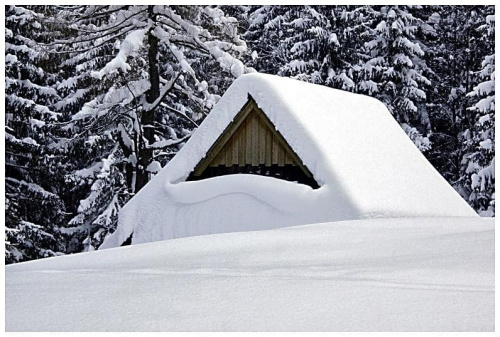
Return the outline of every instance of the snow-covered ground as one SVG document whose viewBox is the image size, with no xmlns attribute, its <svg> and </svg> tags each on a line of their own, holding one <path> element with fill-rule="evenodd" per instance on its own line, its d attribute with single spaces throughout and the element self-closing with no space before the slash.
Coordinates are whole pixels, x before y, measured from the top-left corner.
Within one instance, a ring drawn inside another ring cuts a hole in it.
<svg viewBox="0 0 500 337">
<path fill-rule="evenodd" d="M 308 225 L 274 230 L 221 234 L 186 238 L 117 248 L 6 266 L 6 331 L 157 331 L 206 331 L 210 330 L 251 331 L 488 331 L 494 330 L 494 223 L 492 219 L 468 218 L 414 218 L 361 220 Z"/>
</svg>

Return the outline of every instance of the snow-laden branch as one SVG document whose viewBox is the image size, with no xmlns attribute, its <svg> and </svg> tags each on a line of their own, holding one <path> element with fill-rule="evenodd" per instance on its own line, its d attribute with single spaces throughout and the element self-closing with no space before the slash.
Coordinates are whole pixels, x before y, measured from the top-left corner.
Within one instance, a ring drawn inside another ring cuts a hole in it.
<svg viewBox="0 0 500 337">
<path fill-rule="evenodd" d="M 184 118 L 194 125 L 196 127 L 198 127 L 198 124 L 191 118 L 181 111 L 178 110 L 171 107 L 164 103 L 160 103 L 160 105 L 170 111 L 175 113 Z"/>
<path fill-rule="evenodd" d="M 101 11 L 99 12 L 100 9 L 107 7 L 108 6 L 96 6 L 96 9 L 88 14 L 81 17 L 76 20 L 77 22 L 80 21 L 86 20 L 92 17 L 93 19 L 110 14 L 118 12 L 125 8 L 127 6 L 121 6 L 115 9 L 105 11 Z"/>
<path fill-rule="evenodd" d="M 171 139 L 159 141 L 154 143 L 150 145 L 146 145 L 146 148 L 149 149 L 158 150 L 167 148 L 172 146 L 177 145 L 185 141 L 191 137 L 192 133 L 190 133 L 185 136 L 179 139 Z"/>
<path fill-rule="evenodd" d="M 89 51 L 98 49 L 98 48 L 103 46 L 108 43 L 112 43 L 112 39 L 117 39 L 122 36 L 137 28 L 138 27 L 132 26 L 130 29 L 123 31 L 109 39 L 106 39 L 99 43 L 93 45 L 87 48 L 81 49 L 75 49 L 58 51 L 45 49 L 47 48 L 46 47 L 51 45 L 38 44 L 47 52 L 53 54 L 76 54 L 74 53 L 80 54 L 85 53 Z M 97 42 L 100 39 L 96 39 Z"/>
<path fill-rule="evenodd" d="M 178 80 L 181 75 L 180 71 L 176 76 L 172 77 L 172 79 L 163 86 L 161 90 L 160 96 L 152 103 L 145 103 L 143 108 L 147 111 L 151 111 L 155 109 L 165 98 L 174 87 L 175 82 Z"/>
<path fill-rule="evenodd" d="M 147 28 L 142 29 L 136 30 L 129 34 L 127 36 L 121 44 L 120 49 L 117 55 L 113 60 L 106 64 L 104 68 L 97 72 L 92 72 L 91 75 L 96 78 L 100 79 L 104 76 L 119 69 L 120 69 L 124 72 L 128 72 L 132 67 L 127 63 L 127 58 L 130 56 L 135 56 L 138 52 L 143 46 L 145 35 L 147 31 Z"/>
</svg>

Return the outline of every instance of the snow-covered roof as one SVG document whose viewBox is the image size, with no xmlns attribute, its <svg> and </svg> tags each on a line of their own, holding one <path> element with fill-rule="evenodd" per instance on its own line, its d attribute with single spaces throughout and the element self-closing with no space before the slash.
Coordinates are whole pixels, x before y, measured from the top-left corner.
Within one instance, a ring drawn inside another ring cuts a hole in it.
<svg viewBox="0 0 500 337">
<path fill-rule="evenodd" d="M 276 76 L 255 73 L 241 76 L 233 83 L 180 152 L 121 210 L 118 229 L 102 246 L 117 246 L 133 233 L 133 242 L 144 242 L 211 233 L 264 229 L 310 223 L 366 218 L 432 216 L 478 216 L 432 166 L 409 139 L 384 105 L 374 98 Z M 314 190 L 308 186 L 262 176 L 242 175 L 230 175 L 198 181 L 185 181 L 189 175 L 248 100 L 249 93 L 311 172 L 321 188 Z"/>
</svg>

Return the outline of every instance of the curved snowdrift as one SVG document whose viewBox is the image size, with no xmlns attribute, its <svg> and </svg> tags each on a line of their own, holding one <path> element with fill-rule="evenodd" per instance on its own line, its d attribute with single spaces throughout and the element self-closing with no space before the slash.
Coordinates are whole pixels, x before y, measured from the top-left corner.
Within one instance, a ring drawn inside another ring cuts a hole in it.
<svg viewBox="0 0 500 337">
<path fill-rule="evenodd" d="M 317 202 L 322 194 L 322 189 L 314 190 L 308 186 L 278 179 L 262 176 L 246 174 L 235 174 L 225 176 L 215 177 L 198 181 L 192 181 L 173 184 L 167 181 L 165 188 L 166 193 L 171 197 L 173 201 L 184 204 L 189 204 L 207 201 L 224 195 L 237 194 L 243 194 L 251 196 L 269 205 L 276 210 L 295 213 L 304 211 L 305 208 L 310 207 Z"/>
<path fill-rule="evenodd" d="M 171 183 L 167 177 L 161 180 L 156 178 L 145 187 L 149 190 L 148 196 L 135 197 L 126 205 L 126 212 L 130 217 L 121 215 L 119 229 L 102 244 L 102 249 L 121 245 L 133 232 L 133 243 L 141 243 L 200 235 L 231 232 L 261 230 L 285 227 L 313 222 L 324 222 L 332 219 L 341 220 L 353 213 L 349 205 L 338 197 L 336 204 L 331 204 L 335 198 L 327 185 L 315 190 L 308 186 L 268 177 L 245 174 L 238 174 L 196 181 Z M 316 212 L 318 208 L 326 210 L 320 213 Z M 163 170 L 159 175 L 165 174 Z"/>
</svg>

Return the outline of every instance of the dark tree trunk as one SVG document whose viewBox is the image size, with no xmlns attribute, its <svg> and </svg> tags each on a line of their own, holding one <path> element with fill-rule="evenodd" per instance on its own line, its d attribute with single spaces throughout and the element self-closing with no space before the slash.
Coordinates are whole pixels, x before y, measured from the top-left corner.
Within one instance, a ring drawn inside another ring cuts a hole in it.
<svg viewBox="0 0 500 337">
<path fill-rule="evenodd" d="M 141 122 L 143 130 L 143 135 L 144 139 L 140 139 L 140 150 L 136 175 L 135 191 L 136 193 L 149 181 L 150 173 L 146 171 L 147 166 L 151 163 L 153 156 L 153 150 L 146 148 L 145 140 L 150 144 L 154 144 L 154 131 L 155 109 L 147 111 L 144 111 L 142 115 Z M 148 52 L 149 70 L 149 75 L 151 86 L 146 95 L 147 102 L 151 104 L 160 97 L 160 81 L 158 67 L 158 41 L 157 37 L 153 35 L 154 26 L 148 33 L 148 42 L 149 48 Z M 149 15 L 151 20 L 155 21 L 155 15 L 153 12 L 153 6 L 149 6 Z"/>
<path fill-rule="evenodd" d="M 124 172 L 126 178 L 127 188 L 129 192 L 133 192 L 133 188 L 136 186 L 133 186 L 133 176 L 135 169 L 135 168 L 130 162 L 124 164 L 122 169 Z M 118 135 L 118 141 L 125 157 L 128 159 L 133 152 L 133 149 L 129 148 L 126 144 L 120 133 Z"/>
</svg>

